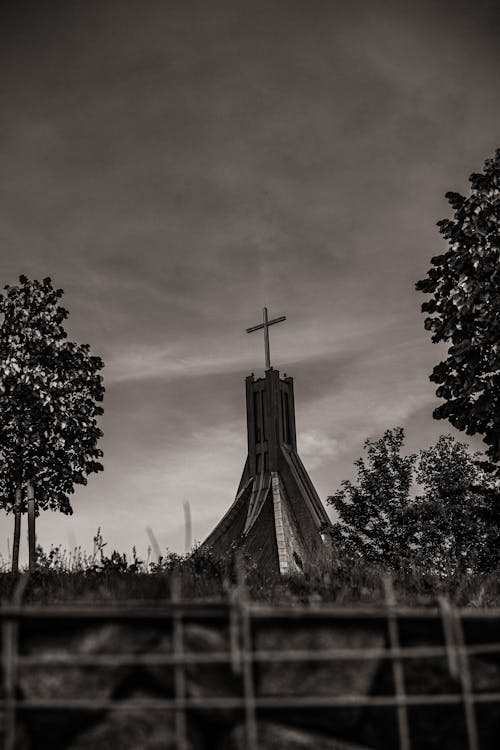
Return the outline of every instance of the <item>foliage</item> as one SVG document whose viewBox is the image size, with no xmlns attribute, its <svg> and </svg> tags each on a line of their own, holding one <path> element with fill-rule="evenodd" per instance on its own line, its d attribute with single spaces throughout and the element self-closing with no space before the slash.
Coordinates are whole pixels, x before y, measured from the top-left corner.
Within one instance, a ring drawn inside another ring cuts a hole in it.
<svg viewBox="0 0 500 750">
<path fill-rule="evenodd" d="M 416 289 L 433 296 L 422 305 L 422 311 L 429 314 L 425 321 L 425 328 L 432 332 L 432 342 L 451 342 L 447 358 L 434 367 L 430 380 L 440 385 L 435 394 L 446 401 L 433 412 L 436 419 L 448 419 L 454 427 L 470 435 L 478 433 L 484 436 L 484 442 L 488 445 L 487 456 L 494 462 L 500 461 L 500 148 L 494 158 L 486 160 L 483 172 L 470 175 L 471 191 L 468 198 L 450 191 L 445 195 L 454 210 L 454 218 L 440 221 L 438 225 L 449 245 L 447 252 L 431 259 L 432 266 L 426 278 L 417 283 Z"/>
<path fill-rule="evenodd" d="M 404 443 L 403 429 L 388 430 L 378 441 L 366 441 L 368 460 L 358 459 L 355 463 L 359 472 L 357 483 L 343 482 L 340 490 L 327 500 L 337 509 L 339 519 L 329 530 L 340 553 L 395 568 L 419 570 L 448 576 L 458 571 L 491 571 L 497 566 L 500 537 L 498 519 L 495 512 L 499 488 L 490 474 L 482 469 L 478 454 L 470 455 L 465 444 L 458 442 L 451 436 L 441 436 L 435 446 L 406 457 L 399 455 Z"/>
<path fill-rule="evenodd" d="M 413 555 L 421 557 L 420 565 L 431 559 L 433 568 L 444 573 L 450 570 L 486 570 L 494 568 L 498 561 L 498 553 L 500 540 L 498 523 L 492 510 L 492 501 L 495 495 L 495 484 L 490 475 L 481 468 L 480 454 L 470 455 L 465 444 L 457 441 L 450 435 L 442 435 L 436 445 L 420 452 L 417 469 L 416 478 L 424 493 L 417 495 L 411 506 L 409 523 L 413 524 L 417 545 Z"/>
<path fill-rule="evenodd" d="M 0 312 L 3 316 L 0 331 L 0 493 L 4 509 L 12 510 L 15 485 L 31 480 L 37 485 L 37 510 L 55 509 L 65 513 L 72 513 L 69 497 L 76 484 L 86 484 L 88 475 L 104 469 L 98 459 L 103 455 L 96 445 L 102 434 L 96 419 L 104 412 L 98 402 L 102 401 L 104 390 L 99 372 L 104 364 L 99 357 L 91 356 L 89 346 L 68 341 L 63 325 L 68 313 L 59 303 L 63 291 L 53 288 L 50 277 L 38 282 L 21 275 L 19 286 L 5 286 L 6 294 L 0 296 Z"/>
<path fill-rule="evenodd" d="M 217 560 L 202 550 L 183 556 L 167 552 L 159 563 L 150 561 L 148 555 L 145 560 L 138 560 L 133 553 L 131 559 L 117 551 L 102 557 L 86 553 L 78 548 L 69 552 L 57 546 L 46 553 L 39 548 L 37 557 L 39 562 L 37 572 L 29 577 L 23 596 L 24 603 L 49 604 L 60 602 L 86 602 L 93 604 L 136 599 L 160 605 L 170 598 L 174 576 L 179 581 L 182 598 L 195 599 L 226 600 L 236 582 L 233 558 Z M 331 558 L 306 571 L 305 576 L 289 576 L 269 575 L 265 570 L 256 568 L 247 560 L 245 565 L 248 594 L 253 600 L 270 603 L 307 603 L 334 602 L 339 605 L 382 605 L 384 601 L 383 577 L 387 572 L 387 567 L 347 555 L 340 558 L 333 552 Z M 399 570 L 392 573 L 398 602 L 410 606 L 435 605 L 437 595 L 446 595 L 458 606 L 490 607 L 500 605 L 500 575 L 491 573 L 464 574 L 461 570 L 445 576 L 414 570 Z M 12 599 L 19 577 L 7 572 L 0 569 L 0 601 L 6 602 Z"/>
<path fill-rule="evenodd" d="M 334 506 L 339 516 L 339 522 L 333 525 L 331 532 L 333 538 L 344 554 L 361 556 L 367 561 L 396 566 L 401 557 L 401 551 L 407 549 L 414 533 L 406 522 L 410 500 L 410 493 L 416 456 L 401 456 L 401 449 L 404 443 L 404 433 L 402 428 L 388 429 L 378 441 L 366 440 L 364 446 L 367 452 L 367 459 L 360 458 L 355 461 L 358 477 L 357 485 L 347 481 L 342 482 L 341 488 L 326 501 Z"/>
</svg>

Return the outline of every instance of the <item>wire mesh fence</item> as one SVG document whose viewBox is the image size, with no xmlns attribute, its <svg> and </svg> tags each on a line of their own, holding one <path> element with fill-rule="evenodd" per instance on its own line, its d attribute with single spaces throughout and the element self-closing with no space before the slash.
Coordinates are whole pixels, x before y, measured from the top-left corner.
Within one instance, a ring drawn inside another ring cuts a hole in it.
<svg viewBox="0 0 500 750">
<path fill-rule="evenodd" d="M 188 750 L 188 729 L 193 711 L 234 711 L 244 719 L 245 750 L 258 750 L 260 717 L 278 714 L 281 718 L 307 711 L 351 711 L 355 709 L 392 712 L 395 718 L 397 745 L 401 750 L 412 750 L 414 739 L 410 711 L 432 707 L 458 706 L 463 717 L 464 746 L 471 750 L 483 750 L 477 715 L 478 705 L 493 713 L 500 713 L 500 610 L 456 609 L 444 598 L 436 608 L 415 609 L 398 606 L 389 579 L 385 582 L 385 602 L 383 607 L 289 606 L 266 606 L 249 601 L 242 587 L 232 592 L 226 601 L 208 602 L 182 599 L 179 584 L 173 583 L 171 601 L 150 603 L 125 602 L 111 606 L 23 606 L 20 598 L 0 610 L 3 690 L 0 707 L 3 717 L 3 750 L 15 750 L 17 730 L 27 711 L 123 711 L 174 712 L 176 750 Z M 48 669 L 101 669 L 127 666 L 153 667 L 172 671 L 172 692 L 165 697 L 152 696 L 128 698 L 109 696 L 31 696 L 23 694 L 20 676 L 25 670 Z M 22 643 L 34 633 L 63 632 L 113 621 L 131 628 L 150 626 L 169 635 L 169 650 L 159 653 L 138 652 L 116 653 L 49 652 L 44 654 L 27 652 Z M 388 676 L 381 691 L 371 688 L 363 692 L 339 691 L 339 682 L 312 690 L 310 682 L 281 689 L 279 682 L 266 691 L 265 676 L 279 674 L 292 681 L 320 666 L 335 664 L 337 675 L 348 669 L 361 670 L 371 662 Z M 197 695 L 189 689 L 187 676 L 192 668 L 213 670 L 222 666 L 237 678 L 225 694 Z M 191 650 L 185 634 L 193 622 L 228 633 L 225 647 Z M 445 665 L 448 677 L 426 691 L 411 683 L 412 665 L 432 662 Z M 340 628 L 383 634 L 383 642 L 369 638 L 363 643 L 325 641 L 324 634 Z M 488 659 L 494 667 L 486 681 L 477 680 L 470 661 Z M 305 644 L 297 635 L 300 631 L 309 634 Z"/>
</svg>

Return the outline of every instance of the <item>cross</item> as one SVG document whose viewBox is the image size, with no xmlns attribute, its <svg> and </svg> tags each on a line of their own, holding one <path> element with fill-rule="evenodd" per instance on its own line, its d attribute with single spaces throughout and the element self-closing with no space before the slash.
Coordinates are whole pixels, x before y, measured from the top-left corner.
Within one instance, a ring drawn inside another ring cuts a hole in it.
<svg viewBox="0 0 500 750">
<path fill-rule="evenodd" d="M 269 326 L 286 320 L 286 316 L 279 317 L 272 320 L 268 320 L 268 312 L 267 307 L 263 307 L 263 323 L 246 329 L 246 333 L 250 333 L 264 328 L 265 353 L 266 365 L 266 370 L 271 369 L 270 358 L 269 329 Z"/>
</svg>

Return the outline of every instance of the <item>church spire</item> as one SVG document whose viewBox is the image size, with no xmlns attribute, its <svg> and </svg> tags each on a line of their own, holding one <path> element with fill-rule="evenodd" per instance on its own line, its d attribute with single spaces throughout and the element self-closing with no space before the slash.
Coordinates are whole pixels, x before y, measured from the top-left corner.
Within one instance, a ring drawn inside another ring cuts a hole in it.
<svg viewBox="0 0 500 750">
<path fill-rule="evenodd" d="M 293 379 L 289 377 L 281 378 L 279 371 L 271 368 L 268 327 L 286 319 L 284 315 L 269 321 L 267 308 L 263 309 L 263 323 L 247 329 L 248 333 L 258 330 L 264 330 L 266 365 L 265 377 L 256 379 L 253 374 L 246 378 L 246 398 L 248 453 L 235 501 L 202 546 L 218 555 L 224 555 L 236 546 L 244 550 L 257 565 L 286 574 L 301 571 L 305 564 L 314 564 L 326 554 L 322 531 L 330 520 L 297 451 Z"/>
</svg>

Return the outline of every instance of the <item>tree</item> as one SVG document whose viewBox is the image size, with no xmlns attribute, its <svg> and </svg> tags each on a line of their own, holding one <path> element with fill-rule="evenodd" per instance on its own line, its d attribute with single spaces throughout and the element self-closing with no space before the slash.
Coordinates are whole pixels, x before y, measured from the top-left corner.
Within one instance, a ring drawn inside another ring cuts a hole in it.
<svg viewBox="0 0 500 750">
<path fill-rule="evenodd" d="M 416 284 L 416 289 L 433 296 L 422 305 L 422 311 L 429 314 L 425 321 L 425 328 L 432 332 L 432 342 L 451 342 L 446 359 L 434 367 L 430 380 L 440 385 L 435 394 L 446 401 L 434 410 L 435 419 L 448 419 L 452 425 L 470 435 L 480 433 L 488 447 L 487 456 L 494 462 L 500 461 L 500 148 L 494 158 L 486 161 L 483 172 L 471 174 L 471 195 L 466 198 L 456 192 L 448 192 L 446 196 L 454 211 L 454 219 L 445 219 L 437 223 L 449 246 L 448 252 L 432 258 L 427 277 Z"/>
<path fill-rule="evenodd" d="M 21 514 L 27 510 L 30 518 L 30 570 L 34 570 L 34 516 L 42 510 L 51 509 L 67 514 L 73 513 L 69 498 L 76 484 L 87 484 L 87 475 L 104 469 L 98 459 L 103 455 L 96 445 L 102 434 L 96 420 L 103 412 L 101 405 L 104 390 L 100 373 L 104 363 L 99 357 L 91 356 L 89 346 L 68 341 L 62 324 L 69 314 L 59 303 L 63 290 L 54 289 L 50 277 L 38 282 L 21 275 L 18 286 L 5 286 L 6 294 L 0 296 L 0 313 L 4 315 L 0 328 L 0 496 L 4 509 L 14 512 L 15 520 L 12 569 L 17 571 Z"/>
<path fill-rule="evenodd" d="M 402 550 L 407 550 L 412 533 L 406 522 L 416 455 L 400 456 L 404 441 L 404 432 L 402 428 L 388 429 L 381 438 L 375 441 L 366 440 L 364 447 L 367 453 L 367 459 L 360 458 L 354 462 L 357 469 L 357 484 L 347 481 L 342 481 L 341 488 L 326 501 L 334 506 L 340 521 L 332 526 L 331 533 L 341 549 L 351 555 L 359 556 L 368 561 L 397 566 L 401 558 Z"/>
<path fill-rule="evenodd" d="M 416 479 L 421 489 L 411 506 L 408 521 L 415 530 L 415 544 L 414 557 L 421 557 L 421 563 L 432 559 L 432 566 L 441 572 L 460 570 L 464 571 L 490 570 L 498 566 L 499 536 L 499 525 L 495 522 L 491 500 L 495 491 L 495 480 L 480 467 L 479 452 L 471 455 L 466 444 L 456 441 L 451 435 L 441 435 L 435 446 L 420 451 L 416 471 Z"/>
<path fill-rule="evenodd" d="M 480 467 L 477 454 L 471 455 L 465 444 L 458 442 L 450 435 L 442 435 L 434 446 L 420 451 L 418 455 L 401 456 L 405 434 L 401 428 L 387 430 L 378 441 L 366 440 L 367 459 L 360 458 L 354 463 L 358 471 L 357 484 L 344 480 L 340 490 L 327 500 L 338 512 L 338 520 L 329 531 L 341 551 L 351 556 L 396 568 L 415 567 L 436 573 L 448 573 L 459 570 L 473 571 L 490 570 L 498 565 L 499 531 L 492 502 L 497 490 L 494 478 Z"/>
</svg>

